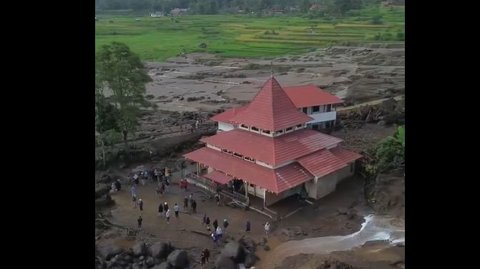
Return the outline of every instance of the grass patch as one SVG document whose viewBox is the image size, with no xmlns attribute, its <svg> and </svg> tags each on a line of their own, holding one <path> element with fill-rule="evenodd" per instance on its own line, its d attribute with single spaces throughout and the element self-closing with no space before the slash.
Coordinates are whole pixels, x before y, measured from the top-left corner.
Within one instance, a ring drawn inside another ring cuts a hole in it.
<svg viewBox="0 0 480 269">
<path fill-rule="evenodd" d="M 154 60 L 161 61 L 184 52 L 195 52 L 199 51 L 217 54 L 224 57 L 269 58 L 283 55 L 304 53 L 314 49 L 342 43 L 361 43 L 404 40 L 404 7 L 384 8 L 372 7 L 353 12 L 343 18 L 317 18 L 311 19 L 304 17 L 287 15 L 270 17 L 259 17 L 247 15 L 196 15 L 179 17 L 174 20 L 164 17 L 159 18 L 143 17 L 115 13 L 97 16 L 96 27 L 96 48 L 113 41 L 124 42 L 144 60 Z M 387 31 L 393 34 L 388 35 Z M 135 20 L 140 17 L 140 21 Z"/>
</svg>

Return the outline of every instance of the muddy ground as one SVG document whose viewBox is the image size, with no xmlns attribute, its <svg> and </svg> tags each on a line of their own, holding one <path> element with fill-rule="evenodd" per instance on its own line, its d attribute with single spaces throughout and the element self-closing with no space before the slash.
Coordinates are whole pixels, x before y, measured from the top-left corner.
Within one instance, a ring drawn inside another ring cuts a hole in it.
<svg viewBox="0 0 480 269">
<path fill-rule="evenodd" d="M 147 86 L 147 98 L 156 103 L 159 110 L 145 112 L 135 143 L 144 147 L 147 153 L 144 160 L 109 168 L 108 173 L 122 179 L 126 183 L 128 175 L 137 164 L 146 167 L 169 167 L 174 170 L 173 183 L 168 193 L 161 197 L 156 195 L 153 182 L 139 188 L 139 192 L 146 205 L 143 212 L 133 207 L 128 192 L 129 184 L 124 184 L 124 190 L 111 196 L 114 203 L 113 207 L 99 210 L 103 218 L 114 224 L 106 229 L 96 228 L 96 241 L 99 248 L 114 245 L 128 249 L 138 242 L 171 242 L 175 247 L 187 250 L 194 268 L 199 268 L 200 249 L 206 247 L 210 249 L 213 257 L 205 268 L 213 268 L 213 262 L 221 247 L 216 247 L 208 236 L 206 228 L 200 222 L 205 212 L 212 220 L 216 218 L 220 223 L 225 217 L 232 223 L 226 233 L 230 240 L 237 240 L 244 236 L 252 239 L 258 244 L 256 254 L 260 260 L 256 263 L 256 268 L 274 269 L 272 265 L 262 263 L 270 251 L 264 250 L 265 245 L 272 249 L 284 241 L 313 237 L 350 234 L 358 231 L 363 220 L 361 216 L 373 212 L 366 204 L 363 189 L 363 179 L 352 178 L 339 185 L 337 191 L 311 205 L 306 205 L 292 216 L 272 225 L 272 234 L 264 245 L 263 224 L 268 218 L 255 212 L 227 206 L 218 207 L 210 197 L 198 189 L 190 188 L 199 203 L 196 215 L 183 209 L 178 220 L 173 215 L 169 224 L 157 214 L 158 203 L 167 201 L 172 208 L 175 202 L 182 204 L 185 193 L 176 185 L 181 176 L 178 168 L 182 152 L 192 149 L 177 148 L 176 145 L 211 132 L 216 126 L 208 118 L 219 110 L 247 103 L 270 75 L 273 66 L 274 74 L 283 86 L 312 83 L 344 99 L 350 105 L 404 94 L 404 48 L 332 47 L 303 55 L 282 57 L 272 60 L 220 59 L 212 55 L 192 54 L 185 57 L 171 59 L 164 63 L 147 63 L 147 68 L 154 81 Z M 340 261 L 357 268 L 403 268 L 404 247 L 383 247 L 379 250 L 379 243 L 328 255 L 299 255 L 287 258 L 280 268 L 329 268 L 321 264 L 326 260 L 331 262 Z M 343 128 L 331 134 L 345 140 L 345 147 L 359 151 L 373 145 L 386 136 L 393 134 L 395 127 L 373 124 L 364 124 L 359 128 Z M 143 228 L 134 236 L 128 236 L 127 229 L 136 230 L 136 220 L 140 214 L 144 217 Z M 247 218 L 252 224 L 252 231 L 248 234 L 243 230 Z M 201 126 L 195 130 L 194 125 L 198 119 Z M 97 171 L 96 178 L 100 178 L 101 171 Z M 200 146 L 193 142 L 190 147 Z"/>
</svg>

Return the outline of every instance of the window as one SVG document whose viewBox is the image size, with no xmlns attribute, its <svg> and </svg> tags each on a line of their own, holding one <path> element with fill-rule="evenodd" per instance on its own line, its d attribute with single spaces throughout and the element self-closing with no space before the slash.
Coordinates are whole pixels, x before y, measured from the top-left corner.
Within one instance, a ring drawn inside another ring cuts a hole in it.
<svg viewBox="0 0 480 269">
<path fill-rule="evenodd" d="M 244 125 L 246 124 L 241 124 L 240 127 L 246 129 L 248 129 L 248 126 Z"/>
<path fill-rule="evenodd" d="M 313 106 L 312 108 L 312 112 L 315 112 L 313 113 L 318 112 L 319 112 L 320 108 L 320 106 Z"/>
<path fill-rule="evenodd" d="M 278 135 L 283 133 L 283 130 L 278 130 L 280 131 L 276 131 L 275 134 Z"/>
<path fill-rule="evenodd" d="M 286 132 L 292 131 L 293 129 L 293 127 L 290 127 L 286 129 Z"/>
<path fill-rule="evenodd" d="M 304 125 L 300 124 L 296 126 L 296 128 L 300 128 Z"/>
<path fill-rule="evenodd" d="M 326 112 L 331 112 L 332 108 L 332 106 L 330 103 L 328 106 L 327 104 L 327 108 Z"/>
<path fill-rule="evenodd" d="M 243 158 L 243 155 L 236 153 L 233 154 L 233 155 L 240 158 Z"/>
<path fill-rule="evenodd" d="M 258 133 L 259 129 L 255 127 L 251 127 L 251 130 L 256 131 L 257 131 Z"/>
<path fill-rule="evenodd" d="M 308 112 L 308 108 L 306 107 L 303 108 L 303 113 L 307 114 Z"/>
<path fill-rule="evenodd" d="M 262 132 L 266 134 L 270 134 L 271 132 L 268 130 L 262 130 Z"/>
<path fill-rule="evenodd" d="M 245 160 L 252 162 L 256 162 L 254 161 L 256 160 L 249 157 L 244 157 L 244 161 Z"/>
</svg>

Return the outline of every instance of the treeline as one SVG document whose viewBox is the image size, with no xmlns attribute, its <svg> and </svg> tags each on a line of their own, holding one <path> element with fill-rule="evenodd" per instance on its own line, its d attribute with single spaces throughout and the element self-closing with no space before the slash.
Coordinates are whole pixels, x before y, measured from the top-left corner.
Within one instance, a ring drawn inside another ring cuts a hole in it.
<svg viewBox="0 0 480 269">
<path fill-rule="evenodd" d="M 380 4 L 382 0 L 96 0 L 96 8 L 98 11 L 117 10 L 127 10 L 151 12 L 163 12 L 167 14 L 173 9 L 177 8 L 184 9 L 188 9 L 188 14 L 207 14 L 230 13 L 238 13 L 239 11 L 248 12 L 282 11 L 286 13 L 293 12 L 321 12 L 331 14 L 341 15 L 350 10 L 361 8 L 368 5 L 376 4 Z M 390 1 L 396 4 L 403 4 L 403 0 Z"/>
</svg>

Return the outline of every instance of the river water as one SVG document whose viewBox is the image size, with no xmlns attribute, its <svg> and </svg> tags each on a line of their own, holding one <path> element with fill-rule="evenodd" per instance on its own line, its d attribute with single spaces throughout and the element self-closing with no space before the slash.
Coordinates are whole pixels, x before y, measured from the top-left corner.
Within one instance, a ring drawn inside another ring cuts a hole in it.
<svg viewBox="0 0 480 269">
<path fill-rule="evenodd" d="M 330 236 L 288 241 L 277 246 L 265 257 L 266 260 L 264 264 L 273 265 L 271 269 L 278 265 L 287 257 L 302 254 L 327 254 L 336 251 L 345 251 L 362 245 L 369 241 L 375 241 L 380 240 L 389 242 L 393 245 L 399 243 L 404 243 L 405 239 L 405 235 L 404 222 L 400 220 L 388 217 L 372 215 L 364 217 L 365 220 L 359 231 L 345 236 Z"/>
</svg>

